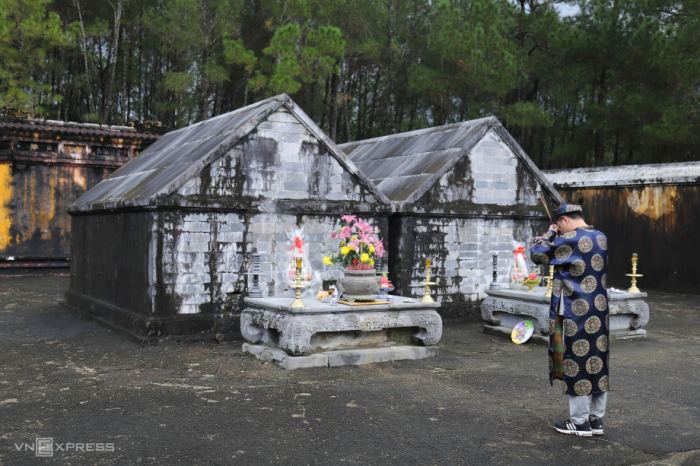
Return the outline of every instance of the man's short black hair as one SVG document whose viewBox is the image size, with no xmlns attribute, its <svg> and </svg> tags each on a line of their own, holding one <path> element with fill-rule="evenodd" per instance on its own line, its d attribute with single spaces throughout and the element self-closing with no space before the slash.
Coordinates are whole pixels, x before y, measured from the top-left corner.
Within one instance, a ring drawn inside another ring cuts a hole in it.
<svg viewBox="0 0 700 466">
<path fill-rule="evenodd" d="M 560 216 L 559 218 L 563 217 L 567 217 L 573 220 L 583 219 L 583 215 L 579 212 L 571 212 Z"/>
</svg>

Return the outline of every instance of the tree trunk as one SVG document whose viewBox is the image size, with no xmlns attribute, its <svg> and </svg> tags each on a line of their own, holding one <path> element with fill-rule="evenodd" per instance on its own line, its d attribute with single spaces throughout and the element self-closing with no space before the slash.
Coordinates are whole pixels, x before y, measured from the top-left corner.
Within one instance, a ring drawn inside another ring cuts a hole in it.
<svg viewBox="0 0 700 466">
<path fill-rule="evenodd" d="M 338 84 L 339 79 L 338 74 L 334 72 L 331 77 L 330 86 L 330 107 L 329 120 L 330 136 L 332 140 L 335 140 L 337 135 L 337 123 L 338 117 L 337 113 L 338 100 L 337 96 Z"/>
<path fill-rule="evenodd" d="M 80 3 L 80 0 L 72 0 L 77 10 L 81 34 L 81 46 L 83 58 L 85 78 L 87 86 L 87 105 L 88 113 L 93 113 L 94 109 L 94 106 L 91 99 L 92 95 L 91 75 L 90 72 L 87 41 Z"/>
<path fill-rule="evenodd" d="M 111 124 L 111 119 L 113 90 L 116 74 L 116 70 L 118 59 L 119 45 L 121 24 L 124 0 L 116 0 L 116 4 L 111 1 L 109 3 L 113 10 L 114 14 L 114 28 L 110 53 L 109 59 L 110 63 L 110 68 L 107 82 L 106 97 L 106 106 L 102 121 L 105 121 L 109 124 Z"/>
</svg>

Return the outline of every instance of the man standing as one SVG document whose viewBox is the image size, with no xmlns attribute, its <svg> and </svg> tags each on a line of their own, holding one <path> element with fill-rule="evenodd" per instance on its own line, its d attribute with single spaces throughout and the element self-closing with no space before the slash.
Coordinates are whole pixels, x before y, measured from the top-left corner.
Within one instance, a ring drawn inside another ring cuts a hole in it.
<svg viewBox="0 0 700 466">
<path fill-rule="evenodd" d="M 554 212 L 555 224 L 541 237 L 537 238 L 531 250 L 531 259 L 535 264 L 551 265 L 555 266 L 550 312 L 549 369 L 551 384 L 555 378 L 564 381 L 569 399 L 570 419 L 556 424 L 555 429 L 561 433 L 582 436 L 602 435 L 609 383 L 608 364 L 609 316 L 607 293 L 607 238 L 603 233 L 586 224 L 580 206 L 563 203 Z"/>
</svg>

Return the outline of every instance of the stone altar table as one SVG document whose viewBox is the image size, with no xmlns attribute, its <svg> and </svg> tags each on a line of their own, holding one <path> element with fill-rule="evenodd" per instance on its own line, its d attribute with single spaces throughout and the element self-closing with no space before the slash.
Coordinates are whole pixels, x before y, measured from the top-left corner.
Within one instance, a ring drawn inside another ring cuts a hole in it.
<svg viewBox="0 0 700 466">
<path fill-rule="evenodd" d="M 504 334 L 510 335 L 513 328 L 519 321 L 530 319 L 535 325 L 535 330 L 531 338 L 536 341 L 548 343 L 549 339 L 549 316 L 550 298 L 545 297 L 546 287 L 538 287 L 532 292 L 510 288 L 492 289 L 486 291 L 487 296 L 481 304 L 482 319 L 485 321 L 484 328 L 485 333 Z M 617 339 L 641 338 L 646 337 L 646 328 L 649 318 L 649 307 L 644 300 L 647 296 L 645 292 L 635 293 L 610 289 L 608 293 L 608 301 L 610 313 L 610 338 Z"/>
<path fill-rule="evenodd" d="M 442 319 L 436 310 L 440 303 L 422 303 L 415 299 L 390 295 L 388 304 L 374 304 L 351 306 L 342 304 L 332 305 L 310 298 L 304 299 L 305 309 L 292 309 L 290 298 L 246 298 L 240 321 L 241 334 L 246 341 L 243 345 L 243 351 L 254 355 L 259 359 L 274 363 L 286 369 L 310 367 L 330 367 L 432 357 L 438 354 L 438 343 L 442 335 Z"/>
</svg>

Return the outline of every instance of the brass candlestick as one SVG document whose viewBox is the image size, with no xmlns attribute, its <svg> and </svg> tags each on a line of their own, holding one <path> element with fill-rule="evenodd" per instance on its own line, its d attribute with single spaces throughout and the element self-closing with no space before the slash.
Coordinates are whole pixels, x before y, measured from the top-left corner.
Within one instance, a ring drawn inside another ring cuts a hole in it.
<svg viewBox="0 0 700 466">
<path fill-rule="evenodd" d="M 296 269 L 295 274 L 295 282 L 294 286 L 295 294 L 295 298 L 291 305 L 291 308 L 295 308 L 297 309 L 306 307 L 301 299 L 302 291 L 302 257 L 296 257 L 295 260 Z"/>
<path fill-rule="evenodd" d="M 432 263 L 430 258 L 426 258 L 425 262 L 426 274 L 424 284 L 424 294 L 421 300 L 422 303 L 433 303 L 434 301 L 431 295 L 431 291 L 430 286 L 437 283 L 431 281 L 431 263 Z"/>
<path fill-rule="evenodd" d="M 638 253 L 633 253 L 631 258 L 632 268 L 632 272 L 625 275 L 631 277 L 631 285 L 628 289 L 628 292 L 636 293 L 640 293 L 641 291 L 637 286 L 637 277 L 643 277 L 643 274 L 637 274 L 638 258 Z"/>
<path fill-rule="evenodd" d="M 547 279 L 547 284 L 546 288 L 545 297 L 550 298 L 551 298 L 552 294 L 553 287 L 554 271 L 554 267 L 555 266 L 551 265 L 549 267 L 549 271 Z"/>
</svg>

